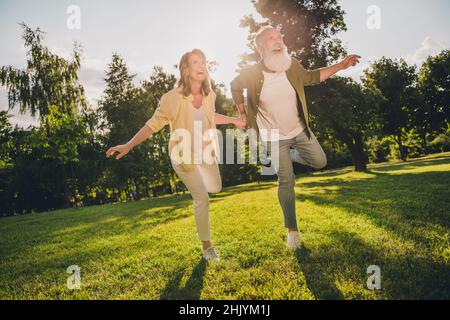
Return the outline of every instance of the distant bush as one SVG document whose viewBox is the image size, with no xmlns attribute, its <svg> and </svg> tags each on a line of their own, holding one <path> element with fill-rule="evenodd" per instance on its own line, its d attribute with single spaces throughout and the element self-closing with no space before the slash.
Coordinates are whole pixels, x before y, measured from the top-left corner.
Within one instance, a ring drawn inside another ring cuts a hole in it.
<svg viewBox="0 0 450 320">
<path fill-rule="evenodd" d="M 326 155 L 327 159 L 327 168 L 336 168 L 353 165 L 352 157 L 347 148 L 336 145 L 332 145 L 329 141 L 322 141 L 321 145 Z"/>
<path fill-rule="evenodd" d="M 440 134 L 431 142 L 430 143 L 430 148 L 431 148 L 433 152 L 445 152 L 450 151 L 450 135 L 448 134 Z"/>
<path fill-rule="evenodd" d="M 381 141 L 378 137 L 374 137 L 368 140 L 368 145 L 369 161 L 375 163 L 388 161 L 397 159 L 399 155 L 398 151 L 398 147 L 394 140 L 389 137 L 384 137 Z"/>
</svg>

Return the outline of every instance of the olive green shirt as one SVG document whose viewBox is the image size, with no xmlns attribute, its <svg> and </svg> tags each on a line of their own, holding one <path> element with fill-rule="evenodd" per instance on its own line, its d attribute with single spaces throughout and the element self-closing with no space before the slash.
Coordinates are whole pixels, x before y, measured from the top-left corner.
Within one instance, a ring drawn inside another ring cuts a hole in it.
<svg viewBox="0 0 450 320">
<path fill-rule="evenodd" d="M 247 68 L 242 69 L 239 75 L 234 78 L 231 83 L 231 92 L 235 103 L 238 104 L 244 103 L 244 89 L 247 89 L 247 102 L 246 106 L 247 122 L 248 128 L 256 129 L 259 133 L 256 118 L 260 103 L 259 98 L 263 86 L 264 76 L 262 72 L 264 68 L 262 60 L 256 64 Z M 297 94 L 297 107 L 300 117 L 304 120 L 306 133 L 310 138 L 309 125 L 309 117 L 305 94 L 304 90 L 304 86 L 312 85 L 320 83 L 320 69 L 307 70 L 294 58 L 292 58 L 292 63 L 290 67 L 286 72 L 287 77 Z"/>
</svg>

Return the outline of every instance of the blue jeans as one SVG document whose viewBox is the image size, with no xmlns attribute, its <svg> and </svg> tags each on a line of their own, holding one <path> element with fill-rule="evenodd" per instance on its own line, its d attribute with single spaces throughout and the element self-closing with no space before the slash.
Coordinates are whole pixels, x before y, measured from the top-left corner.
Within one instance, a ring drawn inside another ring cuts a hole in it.
<svg viewBox="0 0 450 320">
<path fill-rule="evenodd" d="M 327 162 L 326 156 L 317 139 L 310 129 L 311 139 L 309 140 L 306 134 L 306 129 L 293 138 L 284 140 L 279 140 L 277 151 L 278 151 L 278 161 L 273 161 L 275 155 L 271 150 L 270 142 L 267 147 L 268 152 L 272 159 L 276 173 L 278 177 L 278 199 L 284 215 L 284 225 L 288 228 L 297 228 L 295 201 L 295 193 L 294 189 L 295 183 L 295 178 L 290 150 L 292 147 L 296 153 L 295 157 L 299 163 L 312 167 L 316 169 L 320 169 L 326 166 Z"/>
</svg>

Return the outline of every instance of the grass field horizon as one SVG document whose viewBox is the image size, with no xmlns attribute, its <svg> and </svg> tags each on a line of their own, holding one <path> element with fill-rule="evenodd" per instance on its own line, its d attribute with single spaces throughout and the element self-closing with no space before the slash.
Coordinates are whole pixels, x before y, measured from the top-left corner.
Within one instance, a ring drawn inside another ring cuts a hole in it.
<svg viewBox="0 0 450 320">
<path fill-rule="evenodd" d="M 446 152 L 404 162 L 373 164 L 368 173 L 358 173 L 346 168 L 298 176 L 296 180 L 297 216 L 303 247 L 294 252 L 285 247 L 286 233 L 277 199 L 277 182 L 252 183 L 225 188 L 218 194 L 210 195 L 212 239 L 222 260 L 208 263 L 202 259 L 193 216 L 193 205 L 189 194 L 168 196 L 123 203 L 119 203 L 0 218 L 0 299 L 450 299 L 450 204 L 450 153 Z M 65 270 L 73 264 L 81 268 L 81 290 L 69 290 L 66 284 L 69 275 Z M 378 265 L 381 271 L 381 290 L 369 290 L 366 286 L 369 265 Z"/>
</svg>

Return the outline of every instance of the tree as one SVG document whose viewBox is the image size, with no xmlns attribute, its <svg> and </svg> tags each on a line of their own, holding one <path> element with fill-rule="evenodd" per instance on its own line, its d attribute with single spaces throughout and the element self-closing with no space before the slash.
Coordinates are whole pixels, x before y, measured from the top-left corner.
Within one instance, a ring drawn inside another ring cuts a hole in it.
<svg viewBox="0 0 450 320">
<path fill-rule="evenodd" d="M 11 161 L 8 155 L 8 151 L 13 145 L 11 139 L 11 135 L 12 129 L 11 125 L 8 120 L 12 116 L 6 111 L 1 110 L 0 113 L 0 168 L 5 166 Z"/>
<path fill-rule="evenodd" d="M 33 116 L 39 115 L 40 127 L 29 127 L 27 131 L 16 127 L 7 137 L 14 148 L 6 148 L 9 161 L 7 179 L 8 187 L 5 193 L 9 203 L 6 213 L 21 213 L 68 207 L 75 205 L 79 192 L 80 171 L 78 166 L 80 162 L 89 166 L 89 171 L 83 171 L 91 184 L 95 183 L 99 172 L 79 153 L 82 148 L 89 154 L 95 154 L 94 150 L 98 148 L 92 140 L 96 120 L 84 97 L 84 89 L 78 81 L 78 71 L 80 67 L 81 55 L 80 46 L 75 43 L 72 58 L 68 60 L 53 53 L 43 44 L 43 32 L 38 28 L 34 31 L 22 22 L 24 42 L 27 49 L 27 63 L 24 71 L 10 66 L 3 66 L 0 70 L 0 84 L 6 86 L 10 110 L 18 104 L 22 113 L 30 111 Z M 85 146 L 92 146 L 90 150 Z"/>
<path fill-rule="evenodd" d="M 104 96 L 99 104 L 99 112 L 103 120 L 102 125 L 106 132 L 103 138 L 105 149 L 110 146 L 125 143 L 136 133 L 153 114 L 158 106 L 161 96 L 173 88 L 176 80 L 174 76 L 165 72 L 161 67 L 155 67 L 148 80 L 142 82 L 141 87 L 137 87 L 132 83 L 134 75 L 130 74 L 127 65 L 119 54 L 113 54 L 112 61 L 108 66 L 105 80 L 107 85 Z M 158 189 L 163 189 L 164 193 L 176 191 L 176 180 L 167 151 L 167 147 L 169 139 L 169 129 L 165 128 L 135 148 L 125 157 L 119 161 L 108 161 L 105 177 L 105 187 L 114 189 L 113 199 L 118 200 L 125 200 L 131 197 L 135 199 L 146 197 L 151 194 L 156 195 Z M 152 190 L 148 190 L 150 185 Z"/>
<path fill-rule="evenodd" d="M 122 57 L 118 53 L 113 53 L 111 62 L 108 66 L 105 79 L 106 87 L 103 97 L 99 102 L 98 114 L 100 119 L 100 127 L 105 133 L 102 137 L 102 144 L 105 150 L 110 146 L 125 143 L 136 132 L 139 125 L 136 121 L 136 109 L 132 103 L 139 92 L 132 82 L 135 75 L 130 74 L 127 66 Z M 123 193 L 128 193 L 129 185 L 130 168 L 133 164 L 133 160 L 134 154 L 129 156 L 120 161 L 109 161 L 106 166 L 104 187 L 114 189 L 114 201 L 121 199 L 125 200 L 129 197 Z"/>
<path fill-rule="evenodd" d="M 16 127 L 11 134 L 11 140 L 15 147 L 9 150 L 9 154 L 12 164 L 12 170 L 11 175 L 13 179 L 8 187 L 10 210 L 9 214 L 14 213 L 25 213 L 35 211 L 43 211 L 74 206 L 78 190 L 77 180 L 78 176 L 77 165 L 81 161 L 79 151 L 81 145 L 86 144 L 89 138 L 83 118 L 78 115 L 70 115 L 60 112 L 58 106 L 48 106 L 49 113 L 40 121 L 46 122 L 47 126 L 32 127 L 28 130 L 23 130 Z"/>
<path fill-rule="evenodd" d="M 364 75 L 362 79 L 364 86 L 375 94 L 380 94 L 384 97 L 380 104 L 379 114 L 381 123 L 381 130 L 383 135 L 389 135 L 393 137 L 398 145 L 401 159 L 406 161 L 407 155 L 407 149 L 404 145 L 404 141 L 409 128 L 411 107 L 416 101 L 413 100 L 414 95 L 416 80 L 415 66 L 409 66 L 402 58 L 398 61 L 382 57 L 381 59 L 372 63 L 370 67 L 364 71 Z"/>
<path fill-rule="evenodd" d="M 11 125 L 7 119 L 12 116 L 6 111 L 0 111 L 0 216 L 5 214 L 11 211 L 11 204 L 10 199 L 11 195 L 9 191 L 9 187 L 13 180 L 13 167 L 12 160 L 10 157 L 10 151 L 15 147 L 13 143 L 12 134 L 13 130 Z"/>
<path fill-rule="evenodd" d="M 55 105 L 62 113 L 74 114 L 81 109 L 88 107 L 84 95 L 84 89 L 78 82 L 78 77 L 77 73 L 80 67 L 81 51 L 80 46 L 75 42 L 73 52 L 73 58 L 69 61 L 52 53 L 42 43 L 44 33 L 38 28 L 35 30 L 30 29 L 26 24 L 20 23 L 24 31 L 22 38 L 25 40 L 25 45 L 28 49 L 27 54 L 27 66 L 25 70 L 16 69 L 11 66 L 3 66 L 0 70 L 0 84 L 7 87 L 8 93 L 9 110 L 18 104 L 22 113 L 29 111 L 33 117 L 37 112 L 42 120 L 49 112 L 49 105 Z M 47 126 L 46 121 L 43 125 Z"/>
<path fill-rule="evenodd" d="M 418 91 L 421 99 L 414 111 L 414 122 L 416 130 L 421 134 L 424 144 L 425 149 L 427 145 L 427 134 L 435 136 L 445 131 L 449 127 L 450 111 L 450 50 L 445 50 L 433 57 L 429 57 L 423 64 L 419 72 L 418 81 Z"/>
<path fill-rule="evenodd" d="M 314 98 L 314 102 L 310 107 L 311 114 L 314 119 L 314 126 L 321 132 L 330 134 L 346 145 L 352 157 L 353 163 L 356 171 L 367 171 L 368 156 L 365 147 L 365 142 L 368 137 L 376 131 L 377 125 L 378 97 L 368 90 L 366 90 L 359 84 L 349 78 L 338 77 L 334 77 L 327 80 L 327 84 L 316 86 L 311 89 L 311 93 Z"/>
<path fill-rule="evenodd" d="M 268 24 L 279 27 L 284 35 L 284 39 L 289 51 L 295 57 L 300 60 L 305 67 L 321 67 L 328 64 L 332 61 L 337 59 L 346 53 L 340 40 L 335 37 L 336 34 L 347 29 L 344 20 L 344 12 L 336 0 L 280 0 L 276 1 L 264 0 L 257 0 L 253 2 L 257 11 L 266 21 L 259 23 L 256 22 L 252 15 L 246 16 L 241 20 L 240 26 L 249 28 L 248 46 L 253 52 L 242 55 L 241 67 L 247 64 L 251 61 L 255 61 L 259 60 L 259 56 L 256 51 L 253 41 L 256 33 L 260 26 Z"/>
</svg>

